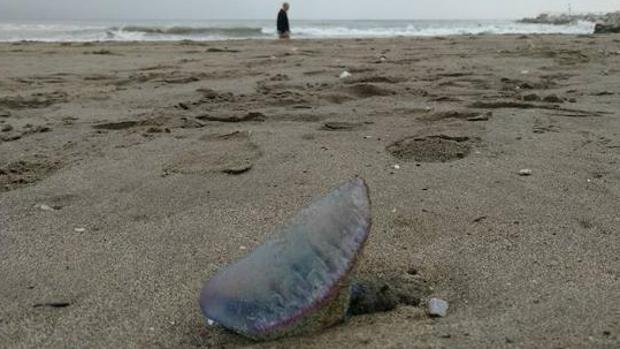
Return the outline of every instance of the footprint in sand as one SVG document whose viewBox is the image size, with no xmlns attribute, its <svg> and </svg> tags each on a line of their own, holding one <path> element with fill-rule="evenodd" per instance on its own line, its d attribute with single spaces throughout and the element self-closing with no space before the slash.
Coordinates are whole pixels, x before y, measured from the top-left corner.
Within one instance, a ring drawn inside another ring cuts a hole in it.
<svg viewBox="0 0 620 349">
<path fill-rule="evenodd" d="M 370 84 L 374 83 L 395 84 L 401 83 L 407 81 L 407 79 L 402 77 L 374 75 L 375 76 L 364 76 L 357 78 L 350 79 L 345 81 L 346 84 L 351 84 L 366 83 Z"/>
<path fill-rule="evenodd" d="M 0 192 L 11 191 L 38 182 L 61 168 L 61 164 L 59 162 L 47 161 L 29 161 L 21 160 L 19 161 L 10 162 L 0 167 Z"/>
<path fill-rule="evenodd" d="M 37 93 L 28 97 L 24 97 L 20 95 L 12 97 L 8 97 L 0 98 L 0 108 L 13 109 L 36 109 L 48 107 L 58 103 L 64 103 L 68 101 L 68 94 L 61 91 L 54 91 L 56 92 L 44 93 Z"/>
<path fill-rule="evenodd" d="M 247 172 L 253 169 L 255 162 L 263 155 L 258 145 L 254 144 L 251 140 L 250 132 L 244 132 L 238 131 L 233 133 L 223 134 L 208 135 L 201 138 L 202 142 L 189 145 L 184 153 L 179 155 L 176 160 L 165 169 L 164 173 L 175 173 L 189 175 L 206 175 L 216 173 L 222 173 L 232 175 L 239 175 Z"/>
<path fill-rule="evenodd" d="M 395 94 L 395 92 L 390 90 L 373 84 L 367 83 L 361 83 L 359 84 L 355 84 L 351 86 L 346 88 L 345 91 L 358 98 L 368 98 L 384 96 L 390 96 Z"/>
<path fill-rule="evenodd" d="M 406 161 L 429 162 L 447 162 L 462 159 L 471 154 L 473 140 L 468 137 L 452 137 L 444 135 L 435 135 L 424 137 L 409 137 L 398 141 L 387 147 L 388 152 L 398 159 Z"/>
</svg>

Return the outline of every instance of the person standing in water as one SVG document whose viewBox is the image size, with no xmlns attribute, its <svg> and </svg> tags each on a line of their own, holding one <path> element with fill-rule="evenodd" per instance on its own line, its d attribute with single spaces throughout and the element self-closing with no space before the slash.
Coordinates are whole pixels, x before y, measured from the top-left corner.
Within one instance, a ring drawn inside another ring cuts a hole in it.
<svg viewBox="0 0 620 349">
<path fill-rule="evenodd" d="M 290 28 L 288 16 L 288 10 L 290 9 L 290 5 L 288 2 L 284 2 L 281 9 L 279 12 L 277 22 L 277 28 L 278 34 L 281 39 L 290 39 Z"/>
</svg>

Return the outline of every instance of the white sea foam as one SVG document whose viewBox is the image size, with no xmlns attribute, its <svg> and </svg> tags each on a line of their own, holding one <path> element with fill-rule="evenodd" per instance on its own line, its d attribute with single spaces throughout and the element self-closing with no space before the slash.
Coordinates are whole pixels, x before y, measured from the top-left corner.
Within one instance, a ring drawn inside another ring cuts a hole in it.
<svg viewBox="0 0 620 349">
<path fill-rule="evenodd" d="M 276 33 L 273 21 L 218 21 L 204 22 L 198 21 L 160 22 L 145 21 L 124 23 L 86 22 L 0 22 L 0 41 L 127 41 L 195 40 L 256 39 L 275 37 Z M 362 38 L 406 36 L 438 36 L 475 34 L 533 34 L 537 33 L 580 34 L 592 33 L 594 24 L 587 22 L 561 26 L 517 23 L 513 21 L 414 21 L 293 21 L 293 33 L 296 38 Z"/>
</svg>

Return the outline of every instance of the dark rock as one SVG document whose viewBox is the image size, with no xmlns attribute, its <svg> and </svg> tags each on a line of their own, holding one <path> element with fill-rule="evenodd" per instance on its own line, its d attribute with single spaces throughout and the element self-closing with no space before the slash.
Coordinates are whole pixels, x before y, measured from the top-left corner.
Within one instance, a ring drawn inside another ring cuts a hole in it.
<svg viewBox="0 0 620 349">
<path fill-rule="evenodd" d="M 605 34 L 616 33 L 620 33 L 620 25 L 618 24 L 607 24 L 597 23 L 595 26 L 594 33 L 597 34 Z"/>
</svg>

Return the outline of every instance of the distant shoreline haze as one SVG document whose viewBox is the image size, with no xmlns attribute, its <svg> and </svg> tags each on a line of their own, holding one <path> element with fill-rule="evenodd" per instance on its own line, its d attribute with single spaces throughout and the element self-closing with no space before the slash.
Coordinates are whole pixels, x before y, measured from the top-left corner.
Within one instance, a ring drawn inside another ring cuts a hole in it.
<svg viewBox="0 0 620 349">
<path fill-rule="evenodd" d="M 292 18 L 311 20 L 353 20 L 365 18 L 375 20 L 415 20 L 462 19 L 466 20 L 487 19 L 517 19 L 536 16 L 542 13 L 558 14 L 570 11 L 574 13 L 595 13 L 610 12 L 620 9 L 620 5 L 617 0 L 521 0 L 517 2 L 508 2 L 493 0 L 474 0 L 466 2 L 459 0 L 391 0 L 387 2 L 381 2 L 374 0 L 329 0 L 297 1 L 291 0 L 292 8 L 290 14 Z M 160 20 L 199 20 L 232 19 L 265 20 L 274 18 L 282 0 L 185 0 L 181 2 L 172 2 L 168 0 L 59 0 L 43 2 L 39 0 L 3 0 L 0 4 L 0 18 L 16 20 L 69 20 L 73 19 L 117 21 Z"/>
</svg>

